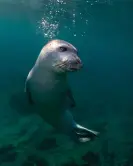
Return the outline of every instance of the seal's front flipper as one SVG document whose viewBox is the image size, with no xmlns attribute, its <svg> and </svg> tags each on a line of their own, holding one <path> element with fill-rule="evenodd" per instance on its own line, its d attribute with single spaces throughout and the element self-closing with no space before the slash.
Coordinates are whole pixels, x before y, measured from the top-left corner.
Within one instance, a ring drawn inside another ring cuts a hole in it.
<svg viewBox="0 0 133 166">
<path fill-rule="evenodd" d="M 79 142 L 87 142 L 92 140 L 99 135 L 99 132 L 88 129 L 83 127 L 78 124 L 76 124 L 75 128 L 74 126 L 74 131 L 76 136 L 76 140 L 77 138 Z"/>
<path fill-rule="evenodd" d="M 67 91 L 67 96 L 69 100 L 69 104 L 71 108 L 75 107 L 76 105 L 76 103 L 71 90 L 70 87 L 69 87 Z"/>
<path fill-rule="evenodd" d="M 35 104 L 34 103 L 32 99 L 31 93 L 29 87 L 27 80 L 25 84 L 25 89 L 24 90 L 27 95 L 29 103 L 31 104 Z"/>
</svg>

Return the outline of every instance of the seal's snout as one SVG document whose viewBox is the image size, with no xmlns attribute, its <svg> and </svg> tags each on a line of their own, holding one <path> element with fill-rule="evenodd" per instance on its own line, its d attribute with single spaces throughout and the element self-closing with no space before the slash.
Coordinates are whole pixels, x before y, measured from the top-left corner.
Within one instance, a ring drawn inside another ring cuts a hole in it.
<svg viewBox="0 0 133 166">
<path fill-rule="evenodd" d="M 81 59 L 77 56 L 73 56 L 75 57 L 70 61 L 70 65 L 69 68 L 71 71 L 75 71 L 81 69 L 83 66 Z"/>
</svg>

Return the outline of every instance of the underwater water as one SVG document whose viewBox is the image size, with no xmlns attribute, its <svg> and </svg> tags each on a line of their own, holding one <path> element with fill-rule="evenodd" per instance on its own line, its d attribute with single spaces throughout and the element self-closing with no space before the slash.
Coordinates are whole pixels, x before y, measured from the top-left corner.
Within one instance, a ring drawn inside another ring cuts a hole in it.
<svg viewBox="0 0 133 166">
<path fill-rule="evenodd" d="M 0 0 L 0 166 L 96 166 L 133 166 L 133 20 L 133 1 L 119 0 L 74 0 L 70 1 L 66 0 L 27 0 L 20 1 L 16 0 Z M 82 125 L 100 132 L 99 137 L 93 141 L 80 145 L 76 145 L 64 135 L 52 132 L 50 126 L 34 113 L 24 113 L 27 108 L 22 94 L 24 90 L 25 81 L 27 76 L 43 46 L 51 39 L 60 39 L 65 40 L 71 43 L 78 49 L 80 58 L 83 62 L 84 66 L 82 70 L 76 73 L 70 74 L 70 82 L 77 105 L 72 113 L 75 119 Z"/>
</svg>

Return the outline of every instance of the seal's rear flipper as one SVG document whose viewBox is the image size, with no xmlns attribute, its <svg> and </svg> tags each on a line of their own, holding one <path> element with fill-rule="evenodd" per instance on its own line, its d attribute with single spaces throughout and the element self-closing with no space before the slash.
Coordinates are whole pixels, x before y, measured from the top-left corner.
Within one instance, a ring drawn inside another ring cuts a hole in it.
<svg viewBox="0 0 133 166">
<path fill-rule="evenodd" d="M 74 131 L 76 135 L 76 140 L 77 138 L 79 142 L 87 142 L 92 140 L 99 135 L 99 132 L 91 130 L 88 129 L 83 127 L 78 124 L 76 124 L 75 128 L 74 126 Z"/>
</svg>

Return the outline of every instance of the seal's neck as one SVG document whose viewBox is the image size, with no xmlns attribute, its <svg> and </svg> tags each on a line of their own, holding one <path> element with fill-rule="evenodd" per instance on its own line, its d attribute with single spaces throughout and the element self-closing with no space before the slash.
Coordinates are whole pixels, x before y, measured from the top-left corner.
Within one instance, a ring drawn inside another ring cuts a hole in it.
<svg viewBox="0 0 133 166">
<path fill-rule="evenodd" d="M 43 68 L 34 67 L 32 70 L 32 77 L 34 80 L 34 81 L 43 83 L 49 81 L 54 83 L 54 81 L 58 81 L 60 82 L 64 81 L 62 82 L 67 82 L 67 74 L 65 73 L 57 73 L 51 70 Z"/>
</svg>

